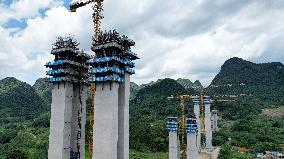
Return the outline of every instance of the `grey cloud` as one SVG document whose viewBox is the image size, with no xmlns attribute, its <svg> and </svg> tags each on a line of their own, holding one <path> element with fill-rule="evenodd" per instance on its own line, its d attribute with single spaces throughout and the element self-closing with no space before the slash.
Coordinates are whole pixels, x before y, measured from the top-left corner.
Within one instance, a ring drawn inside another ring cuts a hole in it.
<svg viewBox="0 0 284 159">
<path fill-rule="evenodd" d="M 195 8 L 191 7 L 196 5 L 194 1 L 190 2 L 186 0 L 183 0 L 177 4 L 178 11 L 172 13 L 170 8 L 176 6 L 166 6 L 163 2 L 155 4 L 159 7 L 158 12 L 156 10 L 149 10 L 153 14 L 148 17 L 150 20 L 149 24 L 145 21 L 146 25 L 150 25 L 153 30 L 157 33 L 163 36 L 170 37 L 185 37 L 202 33 L 207 31 L 213 28 L 217 25 L 224 22 L 224 20 L 240 10 L 240 9 L 249 5 L 252 1 L 243 0 L 237 1 L 226 1 L 222 0 L 216 1 L 204 1 L 200 4 L 198 4 Z M 157 12 L 160 16 L 155 15 Z M 164 17 L 163 14 L 168 15 Z"/>
</svg>

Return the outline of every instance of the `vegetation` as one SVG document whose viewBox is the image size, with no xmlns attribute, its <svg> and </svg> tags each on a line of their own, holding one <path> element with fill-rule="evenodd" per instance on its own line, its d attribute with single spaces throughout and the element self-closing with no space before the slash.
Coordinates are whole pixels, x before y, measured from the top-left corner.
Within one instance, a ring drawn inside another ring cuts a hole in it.
<svg viewBox="0 0 284 159">
<path fill-rule="evenodd" d="M 223 145 L 222 144 L 221 148 L 218 158 L 219 159 L 253 159 L 253 156 L 250 154 L 237 152 L 232 150 L 232 146 L 229 144 L 227 143 Z"/>
<path fill-rule="evenodd" d="M 6 78 L 0 81 L 0 149 L 0 159 L 27 159 L 25 158 L 34 159 L 43 159 L 47 158 L 48 137 L 49 133 L 49 120 L 50 116 L 48 112 L 49 107 L 45 101 L 45 100 L 40 97 L 35 89 L 29 85 L 14 78 Z"/>
<path fill-rule="evenodd" d="M 36 80 L 35 84 L 32 86 L 39 96 L 45 101 L 48 106 L 49 104 L 50 102 L 51 104 L 51 98 L 52 84 L 51 84 L 45 81 L 47 80 L 43 78 L 38 78 L 40 79 Z M 49 106 L 48 107 L 49 109 Z"/>
<path fill-rule="evenodd" d="M 235 95 L 246 94 L 247 96 L 238 97 L 235 101 L 225 102 L 214 101 L 213 107 L 217 108 L 221 117 L 219 121 L 219 131 L 213 133 L 213 144 L 221 147 L 219 159 L 227 158 L 238 159 L 250 159 L 251 155 L 244 153 L 239 153 L 233 150 L 234 147 L 244 147 L 250 149 L 250 153 L 257 152 L 262 152 L 266 150 L 281 150 L 279 145 L 284 143 L 284 132 L 283 115 L 265 115 L 263 109 L 273 109 L 282 110 L 284 103 L 284 72 L 284 67 L 281 63 L 256 64 L 236 58 L 226 61 L 220 72 L 214 79 L 211 85 L 205 91 L 213 96 L 228 95 Z M 0 159 L 43 159 L 47 158 L 51 94 L 52 85 L 45 83 L 43 79 L 38 79 L 33 87 L 14 78 L 6 78 L 0 81 Z M 168 142 L 168 133 L 166 130 L 166 120 L 168 116 L 180 116 L 180 114 L 177 101 L 168 101 L 167 97 L 180 94 L 196 94 L 195 89 L 201 86 L 197 80 L 193 85 L 189 80 L 183 79 L 176 80 L 168 79 L 164 79 L 139 86 L 131 82 L 130 121 L 130 158 L 134 159 L 147 158 L 160 159 L 167 158 Z M 188 110 L 187 115 L 192 112 L 191 107 L 192 103 L 187 101 Z M 87 133 L 89 129 L 88 120 L 87 122 Z M 91 102 L 87 98 L 87 105 Z"/>
<path fill-rule="evenodd" d="M 34 117 L 47 110 L 47 106 L 32 87 L 26 83 L 18 81 L 17 79 L 13 78 L 6 78 L 0 81 L 0 110 L 1 108 L 0 115 L 0 121 L 13 122 L 13 120 L 18 120 L 25 119 L 23 120 L 31 119 Z M 15 117 L 12 119 L 8 117 L 10 117 Z"/>
<path fill-rule="evenodd" d="M 217 101 L 212 105 L 219 110 L 222 117 L 220 121 L 220 130 L 213 134 L 213 144 L 220 145 L 227 143 L 229 138 L 231 138 L 231 145 L 233 146 L 249 148 L 251 152 L 263 152 L 267 150 L 281 150 L 279 144 L 284 143 L 284 139 L 283 135 L 284 131 L 283 123 L 284 117 L 281 117 L 281 114 L 277 116 L 268 116 L 262 115 L 262 110 L 265 108 L 276 108 L 283 107 L 284 87 L 282 83 L 284 83 L 284 66 L 280 63 L 274 63 L 256 64 L 237 58 L 233 58 L 226 61 L 222 67 L 220 72 L 214 79 L 211 84 L 205 91 L 213 96 L 217 96 L 224 99 L 225 95 L 237 95 L 237 98 L 232 98 L 236 101 L 219 102 Z"/>
<path fill-rule="evenodd" d="M 281 98 L 284 96 L 284 65 L 280 63 L 276 62 L 271 63 L 257 64 L 235 57 L 230 59 L 225 62 L 220 71 L 213 80 L 211 84 L 206 90 L 207 93 L 213 95 L 241 95 L 252 96 L 258 99 L 263 102 L 272 102 Z"/>
<path fill-rule="evenodd" d="M 130 151 L 130 154 L 129 155 L 131 159 L 168 159 L 168 153 L 158 152 L 154 153 L 150 152 L 144 152 Z"/>
<path fill-rule="evenodd" d="M 130 101 L 130 148 L 138 151 L 145 152 L 149 151 L 154 152 L 166 152 L 168 148 L 168 134 L 166 130 L 166 120 L 168 116 L 179 116 L 179 112 L 178 105 L 177 101 L 170 101 L 166 98 L 172 95 L 183 94 L 194 94 L 195 92 L 193 89 L 187 90 L 182 86 L 174 80 L 170 79 L 164 79 L 154 84 L 147 86 L 143 88 L 139 91 L 134 99 Z"/>
<path fill-rule="evenodd" d="M 230 137 L 232 146 L 243 147 L 247 148 L 251 150 L 251 152 L 263 152 L 269 150 L 281 150 L 279 144 L 284 143 L 284 135 L 283 137 L 284 129 L 284 125 L 283 123 L 284 117 L 273 117 L 261 115 L 260 114 L 259 106 L 257 105 L 242 104 L 242 102 L 236 102 L 232 103 L 218 103 L 219 107 L 223 109 L 223 118 L 220 125 L 220 131 L 213 134 L 213 144 L 217 145 L 221 145 L 227 142 Z"/>
</svg>

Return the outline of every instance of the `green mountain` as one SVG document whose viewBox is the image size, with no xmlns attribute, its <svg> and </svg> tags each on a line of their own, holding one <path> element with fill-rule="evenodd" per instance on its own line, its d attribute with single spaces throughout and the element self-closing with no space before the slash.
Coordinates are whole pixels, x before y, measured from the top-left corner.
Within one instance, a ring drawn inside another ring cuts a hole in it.
<svg viewBox="0 0 284 159">
<path fill-rule="evenodd" d="M 52 90 L 52 84 L 47 82 L 45 78 L 39 78 L 39 80 L 38 78 L 33 86 L 32 86 L 35 90 L 38 95 L 45 101 L 47 105 L 50 105 L 51 101 L 52 93 L 51 94 Z"/>
<path fill-rule="evenodd" d="M 213 107 L 218 109 L 222 116 L 219 121 L 219 131 L 213 133 L 213 145 L 220 145 L 240 147 L 244 147 L 251 150 L 249 152 L 264 152 L 268 150 L 281 151 L 281 146 L 284 142 L 283 131 L 284 133 L 284 125 L 279 123 L 283 123 L 284 116 L 280 117 L 273 117 L 262 113 L 264 109 L 274 110 L 275 108 L 282 109 L 284 102 L 283 103 L 284 91 L 284 68 L 283 64 L 277 62 L 256 64 L 239 58 L 231 58 L 223 64 L 220 71 L 213 80 L 209 87 L 206 89 L 206 93 L 215 96 L 215 99 L 235 99 L 233 100 L 214 101 Z M 232 158 L 232 156 L 226 156 L 225 158 Z M 231 155 L 232 152 L 226 153 Z"/>
<path fill-rule="evenodd" d="M 199 80 L 197 80 L 193 83 L 192 88 L 195 89 L 197 91 L 199 91 L 204 88 Z"/>
<path fill-rule="evenodd" d="M 48 137 L 49 133 L 49 108 L 46 102 L 38 93 L 33 87 L 26 83 L 20 81 L 15 78 L 10 77 L 0 80 L 0 154 L 0 158 L 3 159 L 21 158 L 22 159 L 43 159 L 47 158 Z"/>
<path fill-rule="evenodd" d="M 167 96 L 168 97 L 172 95 L 185 94 L 194 94 L 195 92 L 193 89 L 187 90 L 180 84 L 176 81 L 172 79 L 164 79 L 151 85 L 146 86 L 143 88 L 141 88 L 134 99 L 130 101 L 130 145 L 131 149 L 142 151 L 166 151 L 168 147 L 168 139 L 167 141 L 168 134 L 166 130 L 166 120 L 168 116 L 178 116 L 179 113 L 178 102 L 176 101 L 167 100 Z"/>
<path fill-rule="evenodd" d="M 258 64 L 243 60 L 244 59 L 234 57 L 228 60 L 222 65 L 221 70 L 215 77 L 210 85 L 206 90 L 207 93 L 216 96 L 229 96 L 233 97 L 246 96 L 255 97 L 264 101 L 274 101 L 284 96 L 284 65 L 278 62 L 264 63 Z"/>
<path fill-rule="evenodd" d="M 20 81 L 15 78 L 11 77 L 9 77 L 4 79 L 0 80 L 0 109 L 1 117 L 5 118 L 8 117 L 27 118 L 29 119 L 34 117 L 38 115 L 47 110 L 47 108 L 43 99 L 39 96 L 34 88 L 28 84 Z"/>
<path fill-rule="evenodd" d="M 184 79 L 180 78 L 176 80 L 178 83 L 182 85 L 185 89 L 192 88 L 193 84 L 189 79 Z"/>
<path fill-rule="evenodd" d="M 180 78 L 176 80 L 176 81 L 180 84 L 186 89 L 192 89 L 192 88 L 196 91 L 201 91 L 199 90 L 204 88 L 203 87 L 200 81 L 198 80 L 197 80 L 193 83 L 188 79 L 184 79 Z"/>
<path fill-rule="evenodd" d="M 192 89 L 192 88 L 197 91 L 201 88 L 203 88 L 203 87 L 199 80 L 197 80 L 193 83 L 188 79 L 187 79 L 180 78 L 174 81 L 178 82 L 181 85 L 187 90 L 190 92 L 195 92 Z M 133 99 L 139 91 L 139 90 L 148 86 L 151 86 L 160 82 L 164 80 L 163 79 L 159 79 L 156 81 L 152 81 L 149 83 L 140 85 L 140 86 L 133 82 L 130 82 L 130 88 L 131 92 L 130 99 Z"/>
<path fill-rule="evenodd" d="M 139 90 L 139 85 L 135 84 L 137 83 L 131 82 L 130 83 L 130 99 L 133 99 L 136 95 Z"/>
</svg>

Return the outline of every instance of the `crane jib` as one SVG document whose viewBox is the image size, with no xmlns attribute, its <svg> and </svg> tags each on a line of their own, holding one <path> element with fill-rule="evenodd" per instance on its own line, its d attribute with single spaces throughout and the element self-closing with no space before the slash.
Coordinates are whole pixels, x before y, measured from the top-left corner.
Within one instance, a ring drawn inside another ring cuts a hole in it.
<svg viewBox="0 0 284 159">
<path fill-rule="evenodd" d="M 77 9 L 91 3 L 96 2 L 98 3 L 99 1 L 100 3 L 104 1 L 105 0 L 89 0 L 85 2 L 82 1 L 70 3 L 69 7 L 71 12 L 76 12 Z"/>
</svg>

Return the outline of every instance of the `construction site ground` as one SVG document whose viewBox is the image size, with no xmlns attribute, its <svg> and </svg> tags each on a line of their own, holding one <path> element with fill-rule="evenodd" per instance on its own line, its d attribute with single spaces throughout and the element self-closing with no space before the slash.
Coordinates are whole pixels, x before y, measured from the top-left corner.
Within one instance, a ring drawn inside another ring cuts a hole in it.
<svg viewBox="0 0 284 159">
<path fill-rule="evenodd" d="M 278 108 L 267 108 L 262 110 L 262 115 L 264 115 L 274 117 L 280 117 L 284 115 L 284 106 L 282 106 Z"/>
</svg>

